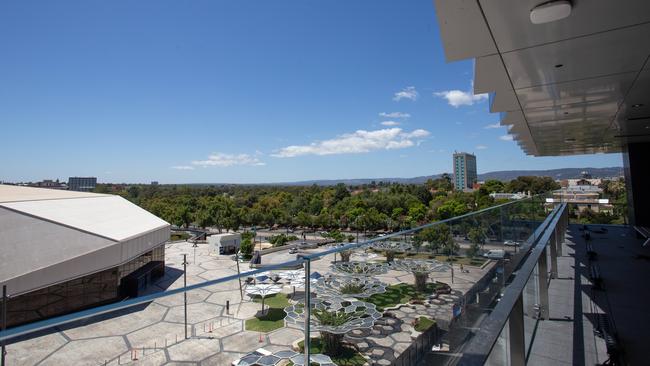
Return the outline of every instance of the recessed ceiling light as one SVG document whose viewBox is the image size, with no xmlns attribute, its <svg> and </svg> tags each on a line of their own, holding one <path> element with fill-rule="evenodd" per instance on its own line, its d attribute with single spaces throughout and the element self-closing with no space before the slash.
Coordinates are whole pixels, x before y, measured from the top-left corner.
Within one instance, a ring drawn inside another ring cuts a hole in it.
<svg viewBox="0 0 650 366">
<path fill-rule="evenodd" d="M 577 140 L 574 138 L 567 138 L 566 137 L 565 142 L 570 143 L 570 142 L 574 142 Z"/>
<path fill-rule="evenodd" d="M 632 105 L 632 108 L 638 108 L 644 106 L 644 104 L 641 104 L 640 103 Z"/>
<path fill-rule="evenodd" d="M 557 64 L 553 66 L 556 68 L 560 68 L 564 66 L 563 64 Z"/>
<path fill-rule="evenodd" d="M 563 19 L 569 16 L 572 9 L 571 2 L 566 0 L 561 0 L 555 1 L 551 0 L 537 6 L 530 11 L 530 19 L 533 24 L 543 24 Z"/>
</svg>

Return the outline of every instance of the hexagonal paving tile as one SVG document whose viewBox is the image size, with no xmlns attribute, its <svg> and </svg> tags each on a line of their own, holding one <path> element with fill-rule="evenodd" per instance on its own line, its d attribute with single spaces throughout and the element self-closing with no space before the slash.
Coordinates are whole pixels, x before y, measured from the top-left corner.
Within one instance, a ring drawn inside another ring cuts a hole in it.
<svg viewBox="0 0 650 366">
<path fill-rule="evenodd" d="M 183 324 L 163 322 L 160 322 L 130 333 L 126 336 L 131 346 L 138 348 L 145 347 L 154 347 L 154 344 L 159 347 L 163 346 L 166 344 L 170 345 L 178 339 L 182 339 L 184 336 L 184 329 Z"/>
<path fill-rule="evenodd" d="M 190 304 L 187 306 L 188 312 L 188 323 L 195 324 L 219 317 L 222 313 L 223 307 L 219 305 L 201 302 L 201 303 Z M 184 306 L 176 306 L 171 308 L 165 317 L 165 321 L 182 323 L 184 320 Z"/>
<path fill-rule="evenodd" d="M 198 289 L 187 292 L 187 296 L 188 304 L 196 303 L 205 301 L 211 293 L 203 289 Z M 184 301 L 184 297 L 183 294 L 168 296 L 155 300 L 155 302 L 169 307 L 183 305 Z"/>
<path fill-rule="evenodd" d="M 222 339 L 222 343 L 224 351 L 229 351 L 247 353 L 253 351 L 258 348 L 263 347 L 268 343 L 263 335 L 262 338 L 262 342 L 259 342 L 260 337 L 260 333 L 256 332 L 245 331 L 226 337 Z"/>
<path fill-rule="evenodd" d="M 8 345 L 6 349 L 8 355 L 7 360 L 10 365 L 14 363 L 17 365 L 35 365 L 45 357 L 67 343 L 66 339 L 58 333 L 52 333 L 36 338 L 28 339 L 21 342 Z"/>
<path fill-rule="evenodd" d="M 91 365 L 108 360 L 123 352 L 127 351 L 127 345 L 122 337 L 103 337 L 95 339 L 79 340 L 69 342 L 59 350 L 48 357 L 40 364 L 44 365 Z"/>
<path fill-rule="evenodd" d="M 104 319 L 92 322 L 85 321 L 86 325 L 69 328 L 64 331 L 65 335 L 72 339 L 82 339 L 109 336 L 124 335 L 128 333 L 155 323 L 161 321 L 168 308 L 155 303 L 151 303 L 147 305 L 138 306 L 118 312 L 122 315 L 117 316 L 113 313 L 102 315 L 95 318 Z"/>
<path fill-rule="evenodd" d="M 191 338 L 172 346 L 167 349 L 168 354 L 171 361 L 195 361 L 204 359 L 212 356 L 220 352 L 221 348 L 218 339 L 196 338 Z"/>
</svg>

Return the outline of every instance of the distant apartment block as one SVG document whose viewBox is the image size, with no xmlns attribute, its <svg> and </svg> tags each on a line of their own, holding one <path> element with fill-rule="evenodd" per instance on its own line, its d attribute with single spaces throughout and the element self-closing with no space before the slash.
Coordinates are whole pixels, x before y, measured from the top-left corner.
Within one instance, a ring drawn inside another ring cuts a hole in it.
<svg viewBox="0 0 650 366">
<path fill-rule="evenodd" d="M 89 192 L 94 190 L 96 186 L 97 182 L 97 177 L 70 177 L 68 183 L 68 189 L 74 191 Z"/>
<path fill-rule="evenodd" d="M 472 190 L 477 180 L 477 174 L 476 157 L 472 154 L 461 152 L 457 152 L 453 154 L 454 186 L 455 190 Z"/>
</svg>

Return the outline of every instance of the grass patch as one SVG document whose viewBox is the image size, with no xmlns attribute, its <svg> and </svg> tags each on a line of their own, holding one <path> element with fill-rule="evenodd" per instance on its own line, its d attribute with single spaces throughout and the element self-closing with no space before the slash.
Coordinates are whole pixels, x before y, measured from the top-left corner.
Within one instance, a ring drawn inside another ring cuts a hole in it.
<svg viewBox="0 0 650 366">
<path fill-rule="evenodd" d="M 331 357 L 332 361 L 339 366 L 362 366 L 366 364 L 366 359 L 359 353 L 355 350 L 349 347 L 344 346 L 342 354 L 338 356 Z M 322 353 L 322 349 L 323 347 L 320 338 L 312 339 L 310 345 L 310 350 L 311 354 L 317 354 Z M 299 342 L 300 352 L 304 352 L 304 341 Z"/>
<path fill-rule="evenodd" d="M 419 332 L 423 332 L 425 331 L 435 324 L 435 321 L 427 317 L 422 316 L 417 319 L 417 322 L 415 326 L 415 330 Z"/>
<path fill-rule="evenodd" d="M 475 258 L 463 257 L 454 256 L 450 258 L 445 255 L 436 255 L 435 259 L 442 262 L 450 262 L 456 264 L 460 264 L 479 267 L 483 265 L 487 260 L 479 257 Z"/>
<path fill-rule="evenodd" d="M 245 325 L 245 329 L 252 331 L 264 332 L 268 332 L 284 327 L 284 318 L 287 316 L 283 309 L 277 308 L 269 308 L 263 316 L 251 318 L 246 320 Z"/>
<path fill-rule="evenodd" d="M 458 256 L 453 256 L 450 258 L 446 255 L 435 254 L 428 252 L 422 252 L 418 253 L 412 252 L 405 253 L 395 253 L 395 259 L 424 259 L 422 260 L 430 259 L 434 259 L 443 262 L 450 262 L 456 264 L 462 264 L 465 266 L 475 266 L 479 267 L 483 265 L 486 261 L 485 259 L 479 257 L 475 258 L 464 257 Z"/>
<path fill-rule="evenodd" d="M 186 240 L 190 238 L 190 235 L 184 232 L 180 232 L 182 233 L 171 233 L 170 236 L 170 241 L 173 241 Z"/>
<path fill-rule="evenodd" d="M 247 330 L 263 332 L 269 332 L 284 327 L 284 319 L 286 315 L 284 308 L 290 305 L 287 297 L 288 296 L 282 293 L 267 296 L 264 300 L 264 305 L 266 310 L 264 315 L 246 320 L 245 327 Z M 256 296 L 252 298 L 255 303 L 262 303 L 262 296 Z"/>
<path fill-rule="evenodd" d="M 283 309 L 289 306 L 290 304 L 288 300 L 287 295 L 282 293 L 277 293 L 277 294 L 266 296 L 264 303 L 265 307 L 274 308 L 278 308 Z M 262 303 L 262 297 L 258 295 L 253 297 L 253 301 L 257 303 Z"/>
<path fill-rule="evenodd" d="M 367 301 L 376 305 L 378 310 L 382 311 L 387 307 L 391 307 L 400 304 L 407 303 L 412 300 L 424 299 L 427 296 L 433 293 L 439 287 L 443 286 L 443 284 L 433 283 L 427 283 L 427 290 L 423 293 L 417 292 L 413 284 L 401 283 L 403 284 L 392 285 L 387 287 L 385 292 L 380 294 L 376 294 L 368 298 Z"/>
</svg>

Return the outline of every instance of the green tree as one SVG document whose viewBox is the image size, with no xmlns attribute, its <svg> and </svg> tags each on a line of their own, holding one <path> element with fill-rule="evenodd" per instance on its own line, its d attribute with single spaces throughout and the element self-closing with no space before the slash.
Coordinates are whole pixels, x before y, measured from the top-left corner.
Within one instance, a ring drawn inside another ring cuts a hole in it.
<svg viewBox="0 0 650 366">
<path fill-rule="evenodd" d="M 474 228 L 470 229 L 468 233 L 468 237 L 471 243 L 471 245 L 467 252 L 469 257 L 473 258 L 477 256 L 482 248 L 486 241 L 487 233 L 484 228 L 479 226 Z"/>
<path fill-rule="evenodd" d="M 254 249 L 254 245 L 249 237 L 244 239 L 243 238 L 240 247 L 240 251 L 244 256 L 249 257 L 251 256 Z"/>
</svg>

